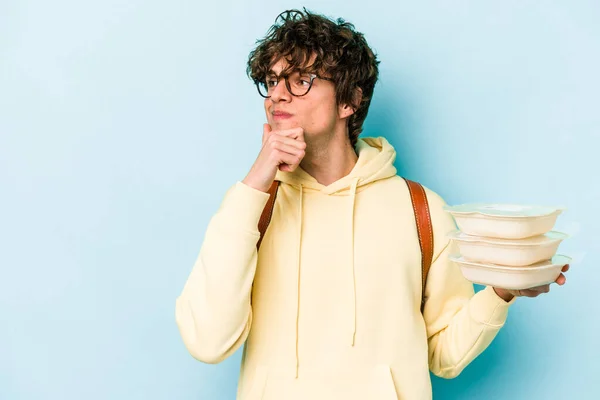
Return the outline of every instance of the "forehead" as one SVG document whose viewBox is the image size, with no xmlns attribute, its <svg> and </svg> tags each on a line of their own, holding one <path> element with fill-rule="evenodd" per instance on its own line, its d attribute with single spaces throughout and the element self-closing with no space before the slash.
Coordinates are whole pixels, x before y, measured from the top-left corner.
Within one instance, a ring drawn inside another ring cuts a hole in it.
<svg viewBox="0 0 600 400">
<path fill-rule="evenodd" d="M 290 65 L 286 57 L 279 57 L 273 64 L 273 60 L 269 71 L 270 73 L 279 74 L 284 71 L 288 73 L 295 70 L 305 71 L 309 71 L 311 66 L 312 66 L 316 57 L 316 54 L 312 54 L 310 58 L 306 62 L 299 65 Z"/>
</svg>

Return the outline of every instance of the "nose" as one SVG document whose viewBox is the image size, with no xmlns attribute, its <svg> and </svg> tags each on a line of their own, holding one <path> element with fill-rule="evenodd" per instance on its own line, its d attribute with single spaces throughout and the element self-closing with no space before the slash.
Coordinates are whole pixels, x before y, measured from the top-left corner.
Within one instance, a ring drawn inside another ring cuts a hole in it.
<svg viewBox="0 0 600 400">
<path fill-rule="evenodd" d="M 288 90 L 286 86 L 285 80 L 281 77 L 278 83 L 273 90 L 270 97 L 273 102 L 288 101 L 292 100 L 291 99 L 291 94 Z"/>
</svg>

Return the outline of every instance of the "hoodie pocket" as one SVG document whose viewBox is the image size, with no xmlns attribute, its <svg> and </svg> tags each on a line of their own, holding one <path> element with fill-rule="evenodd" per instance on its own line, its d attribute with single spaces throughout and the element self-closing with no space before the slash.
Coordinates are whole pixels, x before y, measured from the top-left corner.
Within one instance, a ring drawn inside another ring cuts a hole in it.
<svg viewBox="0 0 600 400">
<path fill-rule="evenodd" d="M 319 374 L 315 372 L 308 375 L 301 375 L 298 380 L 286 375 L 276 376 L 269 373 L 267 367 L 258 367 L 249 390 L 242 400 L 329 400 L 333 399 L 356 400 L 398 400 L 397 394 L 391 370 L 388 365 L 383 364 L 368 368 L 361 368 L 363 372 L 351 371 Z"/>
</svg>

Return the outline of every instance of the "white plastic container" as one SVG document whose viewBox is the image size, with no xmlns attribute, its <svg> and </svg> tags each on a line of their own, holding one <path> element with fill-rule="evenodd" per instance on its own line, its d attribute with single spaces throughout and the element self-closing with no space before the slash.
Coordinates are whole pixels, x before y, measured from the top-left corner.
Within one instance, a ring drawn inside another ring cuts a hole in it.
<svg viewBox="0 0 600 400">
<path fill-rule="evenodd" d="M 508 239 L 522 239 L 545 234 L 552 230 L 558 217 L 566 208 L 559 208 L 512 204 L 498 204 L 474 203 L 454 206 L 444 206 L 444 210 L 452 214 L 460 230 L 468 235 Z"/>
<path fill-rule="evenodd" d="M 569 236 L 560 232 L 552 231 L 545 234 L 523 239 L 502 239 L 468 235 L 460 231 L 454 231 L 446 235 L 452 240 L 456 242 L 461 254 L 466 260 L 471 261 L 517 267 L 526 266 L 542 261 L 551 259 L 556 253 L 561 242 Z"/>
<path fill-rule="evenodd" d="M 570 262 L 572 258 L 562 255 L 556 255 L 550 260 L 541 262 L 525 267 L 510 267 L 502 266 L 486 263 L 480 263 L 465 260 L 462 256 L 456 255 L 452 255 L 448 258 L 459 265 L 462 273 L 465 278 L 470 281 L 477 284 L 513 290 L 521 290 L 548 284 L 554 282 L 560 275 L 562 267 Z"/>
</svg>

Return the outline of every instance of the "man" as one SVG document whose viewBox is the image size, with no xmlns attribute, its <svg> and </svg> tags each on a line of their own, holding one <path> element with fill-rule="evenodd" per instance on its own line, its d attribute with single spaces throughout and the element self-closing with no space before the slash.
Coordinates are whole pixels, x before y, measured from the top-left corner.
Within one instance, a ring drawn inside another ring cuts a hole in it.
<svg viewBox="0 0 600 400">
<path fill-rule="evenodd" d="M 442 210 L 444 199 L 426 187 L 434 238 L 433 261 L 427 279 L 424 308 L 421 313 L 421 253 L 409 191 L 393 165 L 397 153 L 384 137 L 359 138 L 377 80 L 379 62 L 362 35 L 341 19 L 336 22 L 310 12 L 293 10 L 285 12 L 249 57 L 248 72 L 263 98 L 268 123 L 263 126 L 262 149 L 246 177 L 231 187 L 209 224 L 200 254 L 176 304 L 176 319 L 184 343 L 194 357 L 206 363 L 219 363 L 245 343 L 237 395 L 239 400 L 350 399 L 431 399 L 430 371 L 443 378 L 454 378 L 489 345 L 506 320 L 509 305 L 520 295 L 534 297 L 549 290 L 547 286 L 520 292 L 488 287 L 475 294 L 473 286 L 447 257 L 457 250 L 445 235 L 456 228 L 453 218 Z M 258 221 L 269 199 L 268 191 L 275 179 L 280 181 L 270 223 L 259 248 Z M 563 274 L 556 282 L 564 284 Z"/>
</svg>

